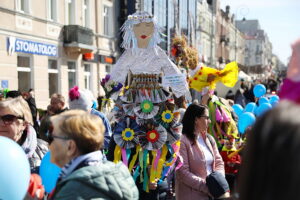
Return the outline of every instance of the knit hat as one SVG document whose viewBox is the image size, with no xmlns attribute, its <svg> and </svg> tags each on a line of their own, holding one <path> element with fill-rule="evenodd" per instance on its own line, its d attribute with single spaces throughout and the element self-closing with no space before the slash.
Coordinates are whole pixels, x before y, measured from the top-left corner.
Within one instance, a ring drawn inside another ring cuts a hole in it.
<svg viewBox="0 0 300 200">
<path fill-rule="evenodd" d="M 93 95 L 91 92 L 91 91 L 85 89 L 81 90 L 79 90 L 78 86 L 74 86 L 74 87 L 70 89 L 69 94 L 69 105 L 70 109 L 79 109 L 87 111 L 88 109 L 92 108 L 95 100 Z"/>
</svg>

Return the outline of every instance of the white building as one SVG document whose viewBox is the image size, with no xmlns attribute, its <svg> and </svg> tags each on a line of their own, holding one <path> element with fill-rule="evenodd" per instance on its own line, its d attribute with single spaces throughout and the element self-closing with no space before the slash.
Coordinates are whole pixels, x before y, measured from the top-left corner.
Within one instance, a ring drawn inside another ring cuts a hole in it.
<svg viewBox="0 0 300 200">
<path fill-rule="evenodd" d="M 247 20 L 243 19 L 236 22 L 237 26 L 238 29 L 245 34 L 246 43 L 245 52 L 245 65 L 247 68 L 247 72 L 257 73 L 261 74 L 267 70 L 271 67 L 272 53 L 272 44 L 271 44 L 267 35 L 264 30 L 261 29 L 258 20 Z"/>
</svg>

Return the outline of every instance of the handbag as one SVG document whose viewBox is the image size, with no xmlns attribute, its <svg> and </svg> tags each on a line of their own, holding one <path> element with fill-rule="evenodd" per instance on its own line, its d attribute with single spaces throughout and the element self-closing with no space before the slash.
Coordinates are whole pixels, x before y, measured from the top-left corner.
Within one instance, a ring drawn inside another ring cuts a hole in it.
<svg viewBox="0 0 300 200">
<path fill-rule="evenodd" d="M 229 184 L 223 174 L 217 171 L 214 171 L 206 177 L 206 184 L 208 188 L 211 195 L 215 198 L 217 198 L 223 195 L 227 192 L 230 192 Z M 213 138 L 208 133 L 207 136 L 212 146 L 213 146 Z"/>
<path fill-rule="evenodd" d="M 225 178 L 220 172 L 216 171 L 214 171 L 206 177 L 206 184 L 211 195 L 215 198 L 217 198 L 230 191 L 228 183 Z"/>
</svg>

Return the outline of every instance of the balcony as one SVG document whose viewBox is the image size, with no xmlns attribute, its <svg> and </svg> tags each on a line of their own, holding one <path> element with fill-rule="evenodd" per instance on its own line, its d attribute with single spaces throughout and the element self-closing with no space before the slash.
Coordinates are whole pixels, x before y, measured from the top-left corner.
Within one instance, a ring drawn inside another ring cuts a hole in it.
<svg viewBox="0 0 300 200">
<path fill-rule="evenodd" d="M 64 48 L 65 46 L 67 52 L 76 53 L 74 52 L 81 53 L 87 53 L 91 52 L 96 49 L 93 45 L 93 38 L 94 34 L 92 30 L 78 25 L 65 25 L 63 29 L 63 36 Z"/>
</svg>

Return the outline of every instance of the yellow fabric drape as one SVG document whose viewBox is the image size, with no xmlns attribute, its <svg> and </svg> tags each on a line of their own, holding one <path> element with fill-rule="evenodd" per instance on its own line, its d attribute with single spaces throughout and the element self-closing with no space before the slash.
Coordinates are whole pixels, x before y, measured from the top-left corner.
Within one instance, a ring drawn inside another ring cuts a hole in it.
<svg viewBox="0 0 300 200">
<path fill-rule="evenodd" d="M 212 68 L 204 66 L 203 66 L 196 72 L 194 76 L 189 79 L 189 84 L 190 88 L 195 89 L 195 90 L 200 92 L 205 87 L 209 87 L 210 91 L 216 88 L 216 85 L 218 81 L 222 82 L 225 86 L 229 87 L 233 87 L 236 83 L 238 79 L 238 66 L 236 62 L 231 62 L 226 65 L 223 70 L 219 70 Z M 214 76 L 214 79 L 210 82 L 207 81 L 207 80 L 209 76 Z"/>
</svg>

